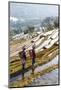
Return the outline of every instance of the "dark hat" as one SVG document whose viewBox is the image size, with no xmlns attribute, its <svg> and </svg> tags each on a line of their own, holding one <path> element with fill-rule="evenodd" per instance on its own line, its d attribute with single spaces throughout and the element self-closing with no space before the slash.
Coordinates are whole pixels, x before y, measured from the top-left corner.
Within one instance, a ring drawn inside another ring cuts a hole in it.
<svg viewBox="0 0 61 90">
<path fill-rule="evenodd" d="M 34 43 L 33 39 L 31 42 L 32 43 Z"/>
</svg>

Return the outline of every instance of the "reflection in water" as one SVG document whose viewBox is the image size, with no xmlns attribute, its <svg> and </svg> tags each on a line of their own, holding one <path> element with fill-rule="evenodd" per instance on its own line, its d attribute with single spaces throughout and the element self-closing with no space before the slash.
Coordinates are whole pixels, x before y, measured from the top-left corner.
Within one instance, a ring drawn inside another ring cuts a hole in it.
<svg viewBox="0 0 61 90">
<path fill-rule="evenodd" d="M 58 84 L 58 69 L 57 69 L 53 70 L 53 71 L 42 76 L 34 80 L 29 86 L 42 85 L 49 85 Z"/>
<path fill-rule="evenodd" d="M 53 71 L 42 76 L 41 76 L 33 81 L 29 86 L 41 85 L 45 85 L 58 84 L 58 69 L 57 69 L 53 70 Z M 46 69 L 46 67 L 53 66 L 51 65 L 58 64 L 58 56 L 55 57 L 55 58 L 46 64 L 43 65 L 36 68 L 35 71 L 36 72 L 43 71 L 41 70 Z M 17 80 L 21 80 L 22 79 L 22 75 L 19 75 L 15 77 L 10 80 L 10 82 L 15 82 Z M 32 70 L 29 70 L 29 71 L 25 73 L 25 77 L 31 76 L 30 75 L 32 72 Z"/>
</svg>

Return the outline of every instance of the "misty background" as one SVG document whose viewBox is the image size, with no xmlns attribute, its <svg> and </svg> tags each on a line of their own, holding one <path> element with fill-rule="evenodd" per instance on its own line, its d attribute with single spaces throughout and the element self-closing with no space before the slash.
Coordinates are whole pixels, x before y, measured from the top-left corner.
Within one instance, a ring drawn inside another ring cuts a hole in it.
<svg viewBox="0 0 61 90">
<path fill-rule="evenodd" d="M 10 3 L 10 35 L 13 36 L 22 32 L 28 33 L 28 31 L 32 32 L 36 30 L 35 28 L 37 28 L 38 31 L 39 29 L 39 27 L 43 27 L 47 27 L 47 29 L 45 28 L 46 30 L 44 31 L 49 30 L 50 30 L 54 28 L 54 27 L 58 27 L 58 5 L 49 5 L 37 4 L 33 4 L 19 3 Z"/>
</svg>

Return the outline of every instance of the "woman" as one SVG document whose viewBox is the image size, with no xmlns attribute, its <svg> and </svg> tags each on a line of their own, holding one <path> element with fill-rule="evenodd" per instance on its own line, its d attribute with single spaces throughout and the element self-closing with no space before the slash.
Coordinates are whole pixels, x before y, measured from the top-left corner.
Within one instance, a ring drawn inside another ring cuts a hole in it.
<svg viewBox="0 0 61 90">
<path fill-rule="evenodd" d="M 35 50 L 35 45 L 33 45 L 31 50 L 29 50 L 29 53 L 32 60 L 32 72 L 34 75 L 34 67 L 36 55 Z"/>
<path fill-rule="evenodd" d="M 22 77 L 24 80 L 24 74 L 26 61 L 26 56 L 25 47 L 23 47 L 21 53 L 20 51 L 19 55 L 22 61 Z"/>
</svg>

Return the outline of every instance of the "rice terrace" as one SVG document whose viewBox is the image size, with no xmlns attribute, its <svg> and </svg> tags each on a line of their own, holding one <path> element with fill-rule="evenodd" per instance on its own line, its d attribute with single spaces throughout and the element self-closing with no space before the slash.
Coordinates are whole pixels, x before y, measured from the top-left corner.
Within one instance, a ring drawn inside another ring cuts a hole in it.
<svg viewBox="0 0 61 90">
<path fill-rule="evenodd" d="M 59 83 L 58 79 L 59 75 L 58 76 L 59 68 L 59 19 L 58 10 L 59 6 L 57 5 L 51 5 L 45 4 L 47 5 L 42 4 L 22 3 L 16 3 L 10 2 L 10 31 L 9 35 L 10 43 L 9 41 L 10 47 L 9 45 L 10 50 L 9 63 L 9 87 L 28 87 L 33 86 L 50 85 L 58 85 Z M 53 11 L 52 9 L 53 7 Z M 48 10 L 48 14 L 47 12 Z"/>
</svg>

